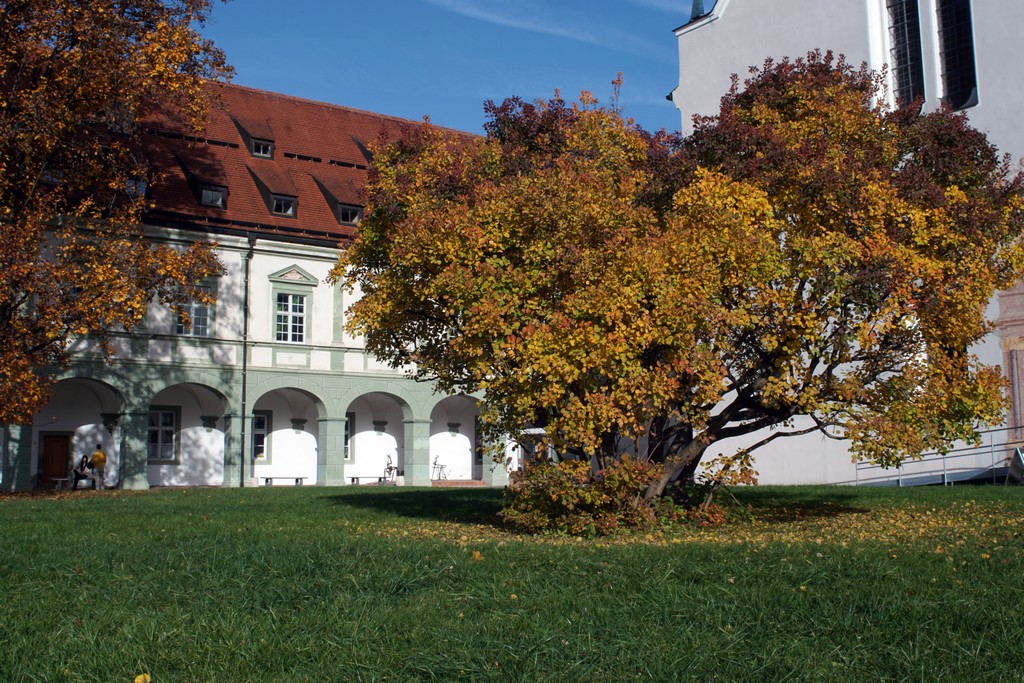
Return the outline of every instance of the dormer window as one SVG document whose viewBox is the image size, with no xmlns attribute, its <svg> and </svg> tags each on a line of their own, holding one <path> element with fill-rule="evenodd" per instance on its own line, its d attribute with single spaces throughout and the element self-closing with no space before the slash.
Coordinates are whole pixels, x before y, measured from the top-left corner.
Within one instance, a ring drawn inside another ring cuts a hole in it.
<svg viewBox="0 0 1024 683">
<path fill-rule="evenodd" d="M 40 176 L 40 181 L 47 185 L 57 185 L 63 182 L 63 174 L 59 169 L 44 168 Z"/>
<path fill-rule="evenodd" d="M 251 147 L 252 155 L 255 157 L 273 159 L 274 145 L 272 141 L 253 138 L 251 141 Z"/>
<path fill-rule="evenodd" d="M 343 204 L 338 205 L 337 215 L 339 223 L 353 225 L 358 224 L 361 218 L 362 212 L 361 207 Z"/>
<path fill-rule="evenodd" d="M 139 197 L 145 197 L 147 189 L 147 182 L 142 179 L 129 178 L 126 182 L 125 192 L 130 197 L 136 198 Z"/>
<path fill-rule="evenodd" d="M 200 203 L 205 206 L 209 206 L 219 208 L 225 208 L 226 204 L 227 187 L 208 185 L 203 185 L 200 189 Z"/>
<path fill-rule="evenodd" d="M 294 197 L 290 197 L 282 195 L 271 195 L 271 210 L 273 214 L 283 216 L 293 217 L 296 215 L 297 199 Z"/>
</svg>

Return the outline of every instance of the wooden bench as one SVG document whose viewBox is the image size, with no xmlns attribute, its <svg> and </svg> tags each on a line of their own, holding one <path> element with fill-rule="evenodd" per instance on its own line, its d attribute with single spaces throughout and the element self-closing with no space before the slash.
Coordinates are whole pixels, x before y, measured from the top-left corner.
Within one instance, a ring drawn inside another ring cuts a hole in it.
<svg viewBox="0 0 1024 683">
<path fill-rule="evenodd" d="M 359 485 L 361 479 L 371 479 L 376 478 L 378 484 L 384 484 L 387 478 L 383 476 L 372 477 L 362 476 L 350 476 L 350 481 L 352 485 Z"/>
<path fill-rule="evenodd" d="M 274 479 L 290 479 L 294 480 L 296 486 L 302 486 L 307 477 L 303 476 L 288 476 L 274 475 L 272 476 L 263 476 L 264 484 L 266 486 L 272 486 Z"/>
</svg>

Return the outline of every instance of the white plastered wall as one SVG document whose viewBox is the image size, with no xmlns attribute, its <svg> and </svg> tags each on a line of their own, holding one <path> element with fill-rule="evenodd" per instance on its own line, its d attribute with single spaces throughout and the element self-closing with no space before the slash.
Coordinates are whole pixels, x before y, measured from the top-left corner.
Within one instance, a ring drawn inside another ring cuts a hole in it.
<svg viewBox="0 0 1024 683">
<path fill-rule="evenodd" d="M 760 66 L 766 58 L 800 57 L 815 49 L 843 54 L 854 67 L 865 61 L 871 69 L 881 69 L 889 60 L 889 38 L 885 0 L 718 0 L 711 15 L 677 30 L 681 78 L 672 98 L 680 112 L 682 132 L 692 132 L 692 115 L 712 115 L 718 112 L 720 98 L 730 89 L 732 73 L 744 80 L 750 66 Z M 1019 0 L 976 0 L 972 5 L 979 98 L 979 104 L 966 112 L 972 124 L 987 134 L 991 142 L 1018 161 L 1024 151 L 1024 126 L 1018 124 L 1019 112 L 1024 110 L 1024 88 L 1020 88 L 1019 32 L 1024 23 L 1024 3 Z M 812 435 L 778 440 L 757 451 L 756 464 L 762 483 L 804 483 L 853 482 L 857 477 L 846 443 Z M 942 93 L 935 0 L 919 0 L 927 110 L 938 106 Z M 1002 365 L 1004 361 L 999 337 L 993 333 L 971 349 L 985 364 Z M 763 433 L 724 442 L 712 448 L 712 453 L 734 452 L 769 435 Z M 1016 301 L 1024 298 L 1024 290 L 1018 288 L 1002 295 L 1010 318 L 1023 306 Z M 988 320 L 996 320 L 1000 310 L 996 297 L 987 308 Z M 983 453 L 976 457 L 979 468 L 991 463 L 990 456 Z M 994 441 L 1005 443 L 1006 432 L 991 437 Z"/>
</svg>

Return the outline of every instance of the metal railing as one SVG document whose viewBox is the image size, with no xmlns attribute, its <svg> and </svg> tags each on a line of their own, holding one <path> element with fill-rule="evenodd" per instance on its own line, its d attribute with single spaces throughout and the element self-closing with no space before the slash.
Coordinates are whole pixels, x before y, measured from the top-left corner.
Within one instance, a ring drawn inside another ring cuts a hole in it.
<svg viewBox="0 0 1024 683">
<path fill-rule="evenodd" d="M 967 444 L 953 448 L 944 454 L 934 451 L 925 453 L 919 458 L 908 460 L 893 469 L 865 461 L 855 463 L 855 485 L 869 484 L 890 484 L 894 482 L 899 486 L 939 482 L 944 485 L 952 485 L 955 481 L 991 479 L 991 483 L 997 483 L 999 468 L 1009 463 L 1018 448 L 1024 447 L 1024 439 L 1011 438 L 1011 432 L 1017 432 L 1018 428 L 1006 427 L 979 432 L 982 442 L 978 446 Z M 864 480 L 861 473 L 875 471 L 885 474 Z"/>
</svg>

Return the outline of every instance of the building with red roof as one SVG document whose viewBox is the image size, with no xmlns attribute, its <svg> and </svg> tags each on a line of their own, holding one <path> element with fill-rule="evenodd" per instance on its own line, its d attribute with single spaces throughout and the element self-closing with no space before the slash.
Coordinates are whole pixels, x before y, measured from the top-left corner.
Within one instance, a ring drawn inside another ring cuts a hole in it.
<svg viewBox="0 0 1024 683">
<path fill-rule="evenodd" d="M 214 102 L 201 135 L 160 114 L 143 121 L 143 149 L 153 174 L 130 188 L 146 195 L 145 230 L 153 241 L 182 246 L 201 240 L 215 241 L 226 273 L 202 284 L 217 295 L 216 305 L 191 304 L 189 327 L 169 308 L 153 303 L 143 327 L 115 337 L 115 355 L 109 363 L 95 350 L 83 344 L 71 369 L 57 383 L 55 396 L 33 425 L 12 428 L 2 488 L 19 490 L 60 485 L 68 475 L 68 466 L 100 445 L 107 454 L 106 485 L 129 488 L 271 484 L 342 485 L 404 481 L 419 486 L 440 478 L 503 485 L 506 473 L 485 463 L 476 430 L 477 406 L 472 398 L 434 394 L 432 385 L 415 382 L 374 358 L 343 327 L 344 311 L 357 295 L 325 281 L 341 249 L 355 236 L 365 201 L 364 192 L 373 141 L 399 136 L 420 123 L 239 86 L 210 83 Z"/>
</svg>

